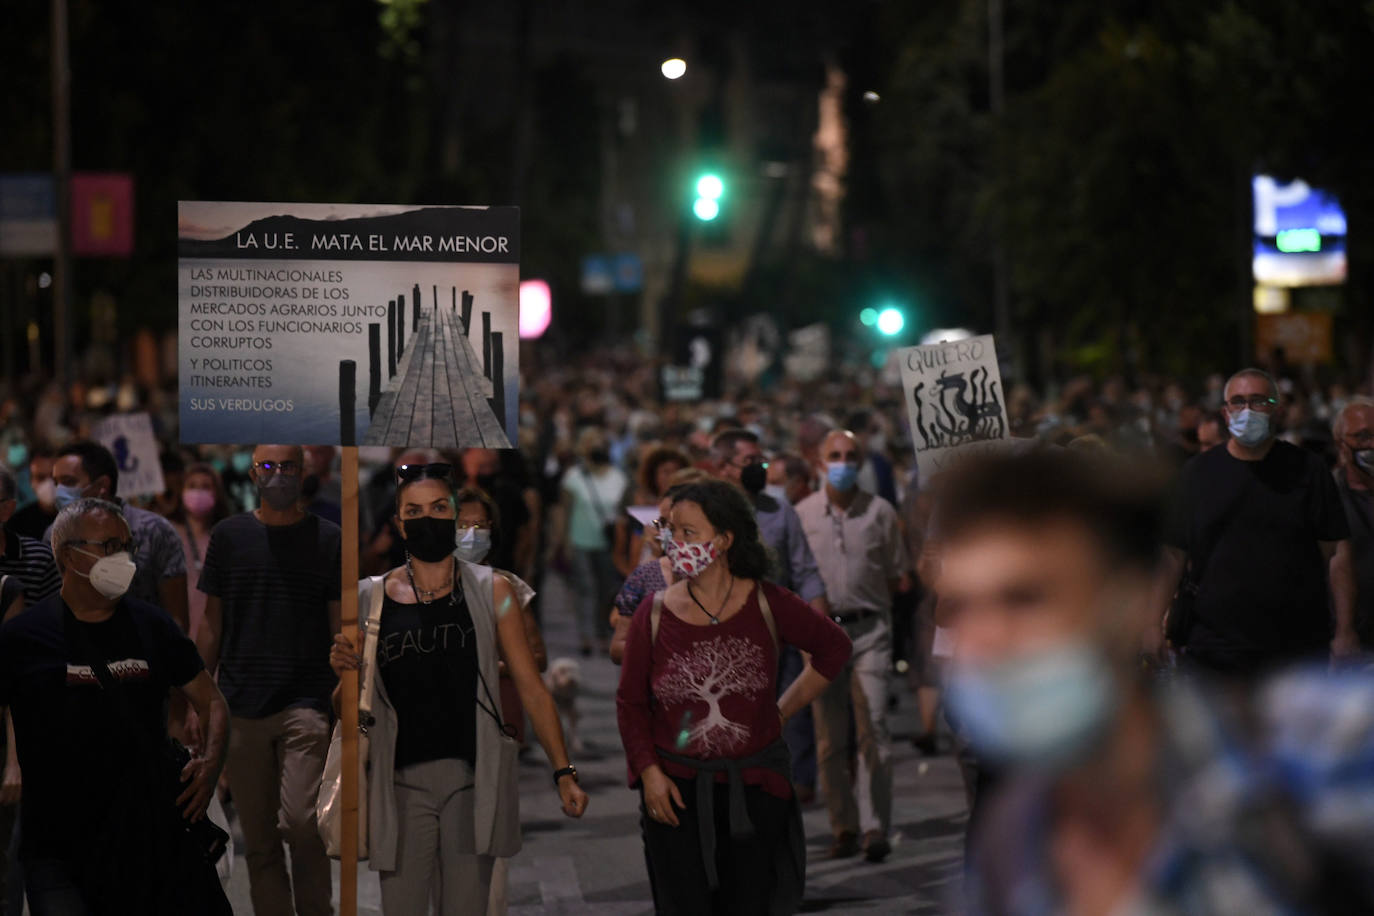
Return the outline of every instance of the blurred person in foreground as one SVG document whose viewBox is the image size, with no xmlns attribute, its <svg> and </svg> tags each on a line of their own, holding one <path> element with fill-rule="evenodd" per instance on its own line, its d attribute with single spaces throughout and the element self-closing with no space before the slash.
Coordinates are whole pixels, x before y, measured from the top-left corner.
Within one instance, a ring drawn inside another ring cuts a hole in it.
<svg viewBox="0 0 1374 916">
<path fill-rule="evenodd" d="M 35 501 L 18 508 L 5 525 L 5 529 L 26 537 L 41 540 L 44 533 L 55 518 L 58 510 L 56 491 L 57 486 L 52 474 L 55 456 L 52 450 L 45 448 L 34 449 L 29 458 L 29 485 L 35 496 Z"/>
<path fill-rule="evenodd" d="M 336 682 L 325 655 L 340 622 L 341 533 L 339 527 L 305 510 L 300 496 L 305 457 L 300 446 L 260 445 L 253 450 L 251 467 L 261 503 L 258 509 L 226 518 L 212 529 L 197 587 L 207 595 L 197 643 L 208 671 L 217 676 L 232 716 L 233 733 L 228 755 L 229 784 L 242 829 L 254 911 L 259 916 L 326 916 L 331 913 L 332 875 L 316 819 L 316 801 L 330 739 L 330 696 Z M 290 877 L 283 842 L 290 847 Z"/>
<path fill-rule="evenodd" d="M 1374 398 L 1359 396 L 1345 401 L 1333 419 L 1333 435 L 1338 447 L 1338 467 L 1334 476 L 1351 533 L 1349 560 L 1355 580 L 1354 623 L 1363 653 L 1374 653 Z"/>
<path fill-rule="evenodd" d="M 187 636 L 164 611 L 126 593 L 134 576 L 131 529 L 117 504 L 84 497 L 68 505 L 53 523 L 51 541 L 62 575 L 61 591 L 25 611 L 0 629 L 0 703 L 10 708 L 23 771 L 21 847 L 30 910 L 36 915 L 230 913 L 213 867 L 184 824 L 204 819 L 225 753 L 229 719 L 224 700 Z M 172 687 L 185 696 L 207 726 L 204 755 L 178 761 L 168 740 L 166 697 Z"/>
<path fill-rule="evenodd" d="M 938 496 L 942 551 L 936 586 L 941 619 L 955 629 L 957 649 L 948 674 L 948 701 L 975 750 L 999 766 L 1002 777 L 973 842 L 967 886 L 970 912 L 991 914 L 1106 913 L 1370 912 L 1374 904 L 1374 823 L 1366 806 L 1374 788 L 1374 682 L 1367 676 L 1299 670 L 1256 685 L 1256 691 L 1214 693 L 1200 679 L 1146 677 L 1138 660 L 1141 632 L 1157 624 L 1151 591 L 1158 563 L 1162 513 L 1159 487 L 1110 456 L 1039 450 L 971 460 L 953 471 Z"/>
<path fill-rule="evenodd" d="M 817 560 L 831 606 L 830 617 L 843 628 L 854 645 L 851 660 L 814 704 L 817 757 L 833 838 L 829 858 L 847 858 L 863 851 L 870 862 L 882 862 L 890 853 L 893 772 L 891 740 L 887 717 L 887 683 L 892 664 L 892 603 L 907 577 L 908 560 L 895 508 L 884 499 L 861 489 L 857 481 L 864 453 L 852 432 L 835 429 L 821 441 L 819 470 L 826 476 L 825 488 L 802 500 L 797 509 L 805 535 Z M 857 746 L 854 781 L 849 780 L 850 724 Z"/>
<path fill-rule="evenodd" d="M 124 517 L 131 529 L 137 571 L 129 590 L 131 596 L 164 609 L 187 633 L 189 624 L 186 566 L 179 538 L 170 522 L 157 513 L 127 504 L 117 496 L 119 480 L 118 465 L 112 453 L 101 444 L 91 441 L 72 442 L 59 450 L 52 470 L 57 486 L 57 502 L 60 509 L 80 498 L 96 498 L 108 500 L 121 506 Z"/>
<path fill-rule="evenodd" d="M 397 468 L 396 516 L 406 552 L 403 566 L 358 582 L 361 630 L 366 630 L 375 606 L 379 615 L 375 691 L 368 765 L 369 868 L 379 872 L 383 912 L 389 916 L 428 913 L 433 900 L 441 916 L 487 913 L 496 858 L 516 855 L 521 846 L 516 742 L 494 699 L 499 659 L 503 657 L 552 767 L 552 778 L 565 816 L 581 818 L 589 801 L 568 758 L 554 702 L 540 678 L 527 641 L 526 625 L 512 581 L 491 568 L 457 558 L 455 547 L 472 556 L 480 528 L 459 529 L 458 498 L 450 463 L 431 463 Z M 335 674 L 361 667 L 358 649 L 342 634 L 336 635 L 328 657 Z M 478 521 L 470 497 L 469 520 Z M 336 709 L 341 685 L 332 692 Z"/>
<path fill-rule="evenodd" d="M 1170 637 L 1190 665 L 1233 677 L 1251 678 L 1286 664 L 1329 653 L 1338 658 L 1352 654 L 1359 648 L 1353 625 L 1354 580 L 1350 565 L 1350 533 L 1335 483 L 1320 456 L 1277 438 L 1279 393 L 1271 377 L 1259 369 L 1245 369 L 1233 375 L 1224 388 L 1230 437 L 1225 446 L 1205 451 L 1184 468 L 1175 495 L 1155 597 L 1159 625 L 1145 631 L 1145 651 L 1159 655 L 1167 614 L 1184 615 L 1169 622 Z M 1169 605 L 1177 592 L 1184 600 Z"/>
<path fill-rule="evenodd" d="M 719 481 L 704 481 L 678 491 L 670 510 L 668 554 L 677 581 L 665 590 L 645 597 L 632 619 L 617 696 L 618 723 L 627 758 L 630 785 L 642 793 L 642 831 L 658 914 L 792 913 L 800 906 L 805 880 L 804 836 L 781 730 L 787 719 L 814 699 L 845 664 L 851 647 L 842 629 L 787 590 L 765 581 L 770 563 L 748 503 L 739 489 Z M 780 646 L 790 644 L 810 654 L 810 664 L 779 699 L 776 688 Z"/>
</svg>

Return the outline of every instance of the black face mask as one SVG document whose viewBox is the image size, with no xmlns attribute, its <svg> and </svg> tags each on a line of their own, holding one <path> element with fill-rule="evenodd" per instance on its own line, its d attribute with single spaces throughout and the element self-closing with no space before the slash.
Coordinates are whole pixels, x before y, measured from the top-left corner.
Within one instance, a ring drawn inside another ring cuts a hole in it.
<svg viewBox="0 0 1374 916">
<path fill-rule="evenodd" d="M 284 511 L 292 507 L 301 497 L 301 479 L 297 477 L 278 474 L 256 483 L 261 503 L 277 511 Z"/>
<path fill-rule="evenodd" d="M 765 489 L 767 482 L 767 468 L 762 464 L 752 464 L 742 469 L 740 476 L 741 485 L 748 493 L 757 494 Z"/>
<path fill-rule="evenodd" d="M 456 544 L 456 521 L 452 518 L 419 517 L 404 519 L 405 548 L 414 557 L 424 562 L 435 563 L 442 560 L 454 551 Z"/>
</svg>

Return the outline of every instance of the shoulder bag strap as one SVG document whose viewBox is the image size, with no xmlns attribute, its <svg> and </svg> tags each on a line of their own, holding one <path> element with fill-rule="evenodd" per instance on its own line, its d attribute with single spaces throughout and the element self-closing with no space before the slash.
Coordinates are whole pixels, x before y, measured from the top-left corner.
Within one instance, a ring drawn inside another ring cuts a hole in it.
<svg viewBox="0 0 1374 916">
<path fill-rule="evenodd" d="M 579 469 L 590 498 L 598 517 L 599 524 L 603 526 L 616 521 L 615 517 L 607 518 L 604 506 L 595 482 L 584 466 L 579 465 Z"/>
<path fill-rule="evenodd" d="M 661 621 L 664 596 L 665 591 L 655 591 L 653 598 L 653 602 L 650 613 L 651 639 L 651 649 L 656 643 Z"/>
<path fill-rule="evenodd" d="M 774 617 L 761 581 L 757 587 L 759 608 L 772 639 L 776 652 L 780 647 L 780 641 Z"/>
<path fill-rule="evenodd" d="M 480 659 L 476 669 L 477 679 L 486 698 L 484 703 L 479 695 L 475 698 L 478 707 L 493 719 L 501 733 L 507 737 L 514 738 L 516 734 L 515 728 L 504 721 L 500 711 L 501 707 L 499 702 L 493 695 L 482 673 Z M 499 658 L 500 648 L 499 622 L 495 612 L 495 588 L 498 572 L 492 568 L 490 579 L 491 594 L 487 598 L 491 624 Z M 477 565 L 455 558 L 455 577 L 454 588 L 466 587 L 465 583 L 469 580 L 470 570 L 478 569 Z M 473 613 L 472 604 L 468 603 L 469 614 Z M 476 581 L 475 573 L 470 577 Z"/>
</svg>

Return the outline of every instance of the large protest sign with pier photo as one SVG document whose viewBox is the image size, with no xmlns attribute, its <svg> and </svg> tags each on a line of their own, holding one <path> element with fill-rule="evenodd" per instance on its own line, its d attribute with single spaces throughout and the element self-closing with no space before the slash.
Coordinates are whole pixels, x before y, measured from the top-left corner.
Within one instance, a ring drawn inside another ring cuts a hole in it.
<svg viewBox="0 0 1374 916">
<path fill-rule="evenodd" d="M 957 457 L 981 450 L 999 447 L 1010 435 L 1005 400 L 993 336 L 984 335 L 899 350 L 898 356 L 918 470 L 923 479 L 930 479 Z"/>
<path fill-rule="evenodd" d="M 509 448 L 517 422 L 519 211 L 512 207 L 356 205 L 182 201 L 178 210 L 179 361 L 181 437 L 187 443 L 284 442 L 310 444 Z"/>
</svg>

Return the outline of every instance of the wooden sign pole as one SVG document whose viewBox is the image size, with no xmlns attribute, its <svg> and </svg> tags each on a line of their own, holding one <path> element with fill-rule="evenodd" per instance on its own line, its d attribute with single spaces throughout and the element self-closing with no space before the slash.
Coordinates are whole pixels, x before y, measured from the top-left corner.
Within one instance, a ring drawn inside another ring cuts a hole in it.
<svg viewBox="0 0 1374 916">
<path fill-rule="evenodd" d="M 341 785 L 340 916 L 357 916 L 357 886 L 359 795 L 358 671 L 348 671 L 343 675 L 341 690 L 341 718 L 342 734 Z M 358 476 L 358 452 L 355 446 L 344 446 L 341 450 L 341 524 L 342 530 L 341 629 L 355 646 L 359 646 L 357 584 L 359 579 Z"/>
</svg>

